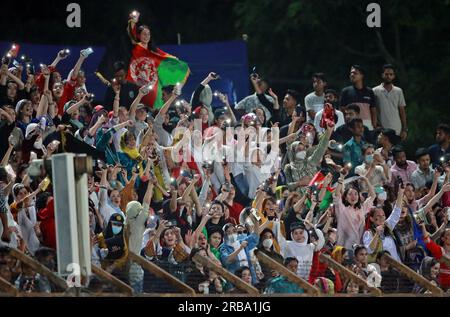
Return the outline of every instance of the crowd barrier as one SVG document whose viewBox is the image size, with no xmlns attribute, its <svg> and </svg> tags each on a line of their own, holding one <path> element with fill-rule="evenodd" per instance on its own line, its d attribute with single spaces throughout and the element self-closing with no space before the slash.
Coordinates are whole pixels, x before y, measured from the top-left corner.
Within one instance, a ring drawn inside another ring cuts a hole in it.
<svg viewBox="0 0 450 317">
<path fill-rule="evenodd" d="M 129 252 L 128 257 L 129 263 L 134 263 L 140 266 L 142 270 L 148 272 L 157 278 L 163 283 L 167 283 L 172 287 L 172 291 L 168 292 L 152 293 L 154 292 L 136 294 L 131 286 L 122 280 L 98 266 L 92 265 L 92 273 L 100 282 L 111 286 L 96 291 L 85 288 L 79 288 L 69 287 L 66 281 L 33 258 L 16 249 L 10 248 L 9 255 L 35 272 L 44 277 L 51 283 L 53 291 L 49 293 L 43 293 L 19 291 L 16 287 L 0 276 L 0 297 L 93 297 L 128 297 L 132 296 L 139 297 L 243 297 L 315 297 L 319 296 L 348 297 L 450 297 L 450 292 L 445 292 L 404 264 L 385 254 L 388 263 L 403 276 L 412 282 L 419 285 L 428 291 L 424 294 L 407 293 L 403 292 L 397 293 L 383 293 L 380 288 L 371 287 L 366 280 L 325 254 L 319 255 L 319 261 L 336 271 L 344 278 L 358 284 L 360 288 L 367 291 L 358 294 L 336 293 L 332 295 L 323 294 L 317 287 L 293 273 L 285 267 L 262 252 L 254 252 L 260 263 L 286 277 L 288 281 L 294 283 L 304 290 L 304 294 L 262 294 L 252 285 L 247 283 L 237 276 L 218 265 L 210 259 L 199 254 L 194 255 L 193 260 L 212 271 L 231 284 L 240 291 L 239 294 L 201 294 L 185 283 L 184 278 L 171 272 L 139 255 Z"/>
</svg>

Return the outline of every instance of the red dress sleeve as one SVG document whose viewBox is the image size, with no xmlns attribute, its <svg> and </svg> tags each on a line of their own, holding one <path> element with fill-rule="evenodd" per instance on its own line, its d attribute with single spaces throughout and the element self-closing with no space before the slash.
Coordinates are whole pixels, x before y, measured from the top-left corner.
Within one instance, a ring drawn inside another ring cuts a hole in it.
<svg viewBox="0 0 450 317">
<path fill-rule="evenodd" d="M 434 258 L 436 258 L 438 261 L 443 255 L 442 248 L 432 240 L 430 239 L 428 243 L 425 244 L 428 250 L 430 251 Z"/>
<path fill-rule="evenodd" d="M 45 78 L 42 73 L 40 73 L 36 75 L 35 82 L 36 86 L 37 86 L 40 93 L 41 94 L 43 93 L 45 82 Z M 56 71 L 57 71 L 56 67 L 52 66 L 48 66 L 50 73 L 51 74 Z M 52 87 L 49 87 L 50 91 Z"/>
<path fill-rule="evenodd" d="M 62 116 L 64 113 L 64 105 L 74 97 L 75 88 L 75 84 L 72 82 L 66 82 L 66 84 L 64 86 L 64 90 L 62 95 L 58 103 L 57 104 L 58 111 L 58 115 Z"/>
</svg>

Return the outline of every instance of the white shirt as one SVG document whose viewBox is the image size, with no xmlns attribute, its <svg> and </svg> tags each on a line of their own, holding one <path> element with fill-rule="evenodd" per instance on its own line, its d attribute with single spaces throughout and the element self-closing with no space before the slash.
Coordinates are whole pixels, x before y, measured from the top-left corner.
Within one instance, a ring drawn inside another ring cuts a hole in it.
<svg viewBox="0 0 450 317">
<path fill-rule="evenodd" d="M 384 236 L 384 234 L 380 237 L 383 245 L 383 250 L 389 251 L 389 252 L 394 259 L 400 262 L 402 262 L 398 254 L 396 246 L 394 239 L 390 236 Z M 395 228 L 400 218 L 401 208 L 396 206 L 389 217 L 385 222 L 385 223 L 391 231 Z M 373 235 L 371 230 L 364 231 L 363 240 L 364 245 L 366 248 L 368 253 L 371 254 L 375 251 L 370 248 L 370 243 L 373 239 Z"/>
<path fill-rule="evenodd" d="M 306 96 L 304 101 L 306 110 L 307 111 L 313 110 L 316 114 L 321 110 L 323 110 L 325 101 L 324 94 L 322 96 L 318 96 L 315 92 L 312 92 Z"/>
<path fill-rule="evenodd" d="M 315 251 L 319 251 L 324 246 L 325 240 L 323 234 L 319 229 L 314 229 L 319 239 L 317 245 L 311 243 L 307 244 L 308 234 L 306 230 L 304 230 L 305 242 L 301 243 L 293 241 L 286 241 L 283 236 L 280 240 L 281 255 L 285 258 L 290 257 L 294 257 L 298 260 L 297 275 L 308 281 L 313 257 Z"/>
<path fill-rule="evenodd" d="M 384 128 L 389 128 L 395 130 L 397 135 L 400 135 L 402 127 L 399 111 L 399 107 L 406 107 L 406 104 L 402 89 L 393 85 L 391 90 L 387 91 L 383 84 L 381 84 L 373 88 L 373 91 L 375 95 L 375 102 L 377 109 L 378 115 L 378 119 Z"/>
<path fill-rule="evenodd" d="M 125 219 L 126 218 L 124 213 L 118 208 L 117 209 L 111 206 L 108 201 L 108 194 L 107 189 L 103 188 L 100 188 L 99 193 L 99 210 L 104 220 L 104 226 L 105 226 L 109 223 L 110 218 L 113 214 L 117 213 L 121 214 L 124 218 Z"/>
</svg>

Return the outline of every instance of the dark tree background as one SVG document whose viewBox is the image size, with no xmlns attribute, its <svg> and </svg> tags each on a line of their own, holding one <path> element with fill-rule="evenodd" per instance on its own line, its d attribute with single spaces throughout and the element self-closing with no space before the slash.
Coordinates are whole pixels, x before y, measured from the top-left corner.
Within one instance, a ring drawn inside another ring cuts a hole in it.
<svg viewBox="0 0 450 317">
<path fill-rule="evenodd" d="M 258 72 L 270 80 L 275 90 L 281 95 L 288 88 L 298 89 L 304 96 L 312 90 L 310 78 L 313 72 L 322 71 L 326 73 L 331 86 L 339 90 L 348 84 L 349 66 L 354 63 L 364 65 L 368 72 L 366 80 L 370 87 L 380 84 L 380 68 L 386 61 L 398 67 L 398 85 L 404 89 L 406 100 L 410 133 L 407 146 L 410 150 L 433 142 L 435 125 L 440 122 L 450 123 L 450 108 L 447 104 L 450 96 L 450 0 L 416 0 L 412 1 L 388 0 L 379 1 L 381 8 L 382 25 L 379 30 L 366 27 L 367 4 L 376 1 L 332 0 L 311 1 L 307 0 L 243 0 L 237 1 L 215 0 L 203 0 L 183 1 L 169 0 L 135 1 L 41 1 L 1 2 L 0 40 L 46 44 L 105 45 L 109 50 L 103 66 L 108 67 L 117 56 L 127 56 L 129 49 L 128 39 L 125 31 L 128 13 L 134 9 L 141 11 L 141 21 L 151 26 L 153 36 L 158 44 L 173 44 L 177 42 L 177 33 L 181 34 L 182 43 L 191 43 L 242 39 L 243 34 L 248 34 L 249 64 L 258 66 Z M 66 25 L 66 5 L 72 2 L 81 4 L 82 28 L 69 29 Z"/>
</svg>

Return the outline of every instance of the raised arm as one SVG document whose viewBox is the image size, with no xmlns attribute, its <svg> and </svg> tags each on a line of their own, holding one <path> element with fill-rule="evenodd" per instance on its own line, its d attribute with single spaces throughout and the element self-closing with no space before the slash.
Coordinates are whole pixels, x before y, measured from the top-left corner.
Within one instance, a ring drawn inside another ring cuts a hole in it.
<svg viewBox="0 0 450 317">
<path fill-rule="evenodd" d="M 307 197 L 307 195 L 303 195 L 301 198 L 293 207 L 295 213 L 300 213 L 304 206 L 305 206 L 305 202 Z"/>
<path fill-rule="evenodd" d="M 70 79 L 72 80 L 76 80 L 77 78 L 82 65 L 89 54 L 88 53 L 86 49 L 80 52 L 80 56 L 75 65 L 73 69 L 72 75 Z"/>
<path fill-rule="evenodd" d="M 191 249 L 194 247 L 196 240 L 197 242 L 198 237 L 203 230 L 206 224 L 212 217 L 213 216 L 207 213 L 201 219 L 200 223 L 194 232 L 190 241 L 189 246 Z"/>
<path fill-rule="evenodd" d="M 137 44 L 139 41 L 138 37 L 137 39 L 136 24 L 138 23 L 140 14 L 138 11 L 134 11 L 129 14 L 129 19 L 127 28 L 127 32 L 129 36 L 130 40 L 133 45 Z"/>
<path fill-rule="evenodd" d="M 0 115 L 3 115 L 6 119 L 7 120 L 9 125 L 13 123 L 15 123 L 15 117 L 12 116 L 6 111 L 2 108 L 0 108 Z"/>
<path fill-rule="evenodd" d="M 25 87 L 25 85 L 21 79 L 15 76 L 15 75 L 8 71 L 7 76 L 16 83 L 17 83 L 18 87 L 18 90 L 23 90 Z"/>
<path fill-rule="evenodd" d="M 335 191 L 334 190 L 334 195 L 335 199 L 341 199 L 342 195 L 344 191 L 344 180 L 347 173 L 345 169 L 343 169 L 344 174 L 342 171 L 338 180 L 338 184 Z"/>
<path fill-rule="evenodd" d="M 366 177 L 362 177 L 361 179 L 366 182 L 368 189 L 369 194 L 369 198 L 373 201 L 376 199 L 376 195 L 374 187 Z"/>
<path fill-rule="evenodd" d="M 422 201 L 427 202 L 429 202 L 435 194 L 437 189 L 438 182 L 441 174 L 440 173 L 436 171 L 434 174 L 433 181 L 432 185 L 428 193 L 422 199 Z"/>
<path fill-rule="evenodd" d="M 326 151 L 329 141 L 329 140 L 334 129 L 334 126 L 327 125 L 327 127 L 326 131 L 322 137 L 321 138 L 317 147 L 309 158 L 309 161 L 317 166 L 319 165 Z"/>
<path fill-rule="evenodd" d="M 163 231 L 167 228 L 168 221 L 166 220 L 162 220 L 159 225 L 155 233 L 155 234 L 150 240 L 156 248 L 156 245 L 157 245 L 160 240 L 161 235 Z M 154 250 L 156 254 L 156 249 L 155 250 Z"/>
<path fill-rule="evenodd" d="M 143 199 L 143 203 L 144 209 L 148 209 L 148 208 L 150 205 L 153 194 L 153 190 L 154 186 L 153 179 L 150 179 L 148 182 L 147 189 L 145 195 Z"/>
<path fill-rule="evenodd" d="M 42 74 L 44 78 L 44 86 L 43 93 L 40 100 L 37 111 L 36 117 L 39 117 L 43 115 L 47 114 L 49 106 L 50 103 L 53 102 L 52 97 L 52 95 L 49 89 L 50 71 L 48 67 L 44 65 L 42 68 Z"/>
<path fill-rule="evenodd" d="M 159 111 L 157 115 L 157 117 L 160 116 L 164 116 L 167 112 L 172 103 L 173 103 L 178 96 L 176 93 L 175 88 L 174 90 L 167 101 L 165 102 L 163 106 Z M 155 119 L 156 121 L 156 118 Z"/>
<path fill-rule="evenodd" d="M 81 100 L 69 107 L 66 111 L 66 113 L 68 113 L 70 115 L 74 113 L 80 107 L 87 103 L 89 103 L 90 102 L 86 100 L 87 95 L 81 99 Z"/>
<path fill-rule="evenodd" d="M 97 122 L 89 129 L 88 134 L 89 136 L 93 138 L 95 137 L 98 130 L 108 119 L 106 116 L 107 115 L 103 115 L 99 117 L 98 116 Z"/>
<path fill-rule="evenodd" d="M 50 66 L 52 66 L 54 68 L 57 66 L 60 61 L 66 59 L 68 55 L 67 53 L 66 55 L 64 50 L 60 50 L 57 55 L 55 59 Z"/>
<path fill-rule="evenodd" d="M 204 179 L 203 180 L 202 187 L 199 196 L 199 200 L 201 204 L 201 205 L 205 204 L 207 197 L 208 191 L 211 184 L 211 181 L 209 172 L 206 172 L 205 175 L 206 175 Z"/>
<path fill-rule="evenodd" d="M 234 112 L 230 105 L 228 98 L 229 97 L 225 94 L 219 93 L 218 95 L 223 104 L 224 103 L 228 113 L 230 114 L 231 118 L 231 125 L 233 126 L 237 124 L 237 120 L 235 116 Z"/>
<path fill-rule="evenodd" d="M 123 128 L 130 126 L 134 125 L 132 124 L 134 123 L 130 120 L 129 120 L 127 121 L 126 121 L 122 123 L 118 124 L 113 127 L 114 131 L 116 132 Z"/>
<path fill-rule="evenodd" d="M 129 118 L 134 121 L 135 121 L 135 117 L 137 105 L 141 102 L 142 98 L 150 91 L 148 91 L 146 86 L 142 86 L 139 90 L 139 92 L 135 99 L 133 101 L 130 107 L 129 112 Z M 116 99 L 118 96 L 117 91 L 116 93 Z M 119 95 L 120 93 L 120 88 L 119 90 Z"/>
<path fill-rule="evenodd" d="M 386 219 L 385 224 L 392 230 L 395 228 L 400 219 L 404 194 L 405 189 L 404 186 L 399 186 L 397 198 L 396 203 L 393 210 L 388 218 Z"/>
<path fill-rule="evenodd" d="M 441 198 L 444 193 L 450 191 L 450 183 L 448 183 L 444 185 L 438 193 L 431 198 L 425 206 L 424 209 L 426 214 L 429 211 L 427 210 L 431 210 L 434 205 L 439 202 Z"/>
<path fill-rule="evenodd" d="M 48 99 L 46 95 L 44 94 L 42 94 L 38 107 L 36 111 L 36 117 L 38 118 L 46 114 L 47 114 L 48 110 Z"/>
<path fill-rule="evenodd" d="M 6 86 L 7 82 L 8 74 L 8 65 L 4 64 L 2 66 L 1 64 L 0 75 L 0 85 L 2 86 Z"/>
<path fill-rule="evenodd" d="M 195 184 L 197 183 L 200 178 L 200 176 L 199 175 L 195 175 L 193 179 L 192 179 L 190 183 L 184 192 L 181 198 L 183 201 L 187 199 L 187 197 L 189 197 L 191 192 L 194 188 Z"/>
<path fill-rule="evenodd" d="M 195 189 L 194 188 L 191 192 L 190 196 L 194 203 L 195 208 L 197 216 L 200 216 L 202 212 L 202 204 L 200 202 L 199 197 Z"/>
<path fill-rule="evenodd" d="M 0 164 L 0 166 L 4 167 L 8 164 L 10 157 L 11 154 L 14 148 L 14 145 L 9 142 L 9 145 L 7 150 Z"/>
</svg>

